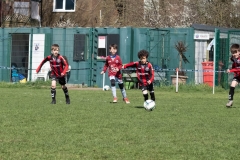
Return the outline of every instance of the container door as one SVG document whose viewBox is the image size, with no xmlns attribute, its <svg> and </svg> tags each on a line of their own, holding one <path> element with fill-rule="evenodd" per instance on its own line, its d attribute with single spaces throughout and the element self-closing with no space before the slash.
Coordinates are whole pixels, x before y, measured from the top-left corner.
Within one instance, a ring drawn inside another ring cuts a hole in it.
<svg viewBox="0 0 240 160">
<path fill-rule="evenodd" d="M 26 34 L 23 33 L 19 34 L 12 34 L 11 57 L 10 59 L 11 63 L 10 62 L 11 66 L 13 69 L 11 69 L 10 80 L 12 82 L 18 82 L 23 79 L 26 78 L 27 80 L 28 76 L 28 67 L 29 47 L 29 35 L 28 33 Z"/>
</svg>

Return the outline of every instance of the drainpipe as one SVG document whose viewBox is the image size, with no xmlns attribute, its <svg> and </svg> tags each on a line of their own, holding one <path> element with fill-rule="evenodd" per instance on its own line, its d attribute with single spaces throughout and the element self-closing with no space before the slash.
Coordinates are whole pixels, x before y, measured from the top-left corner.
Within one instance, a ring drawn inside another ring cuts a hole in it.
<svg viewBox="0 0 240 160">
<path fill-rule="evenodd" d="M 31 28 L 31 32 L 30 35 L 31 33 L 30 38 L 31 36 L 30 41 L 31 39 L 30 44 L 30 56 L 29 54 L 30 58 L 30 67 L 28 68 L 30 68 L 29 72 L 30 70 L 29 75 L 29 81 L 33 80 L 32 79 L 32 69 L 33 71 L 32 64 L 32 53 L 33 39 L 33 28 Z"/>
</svg>

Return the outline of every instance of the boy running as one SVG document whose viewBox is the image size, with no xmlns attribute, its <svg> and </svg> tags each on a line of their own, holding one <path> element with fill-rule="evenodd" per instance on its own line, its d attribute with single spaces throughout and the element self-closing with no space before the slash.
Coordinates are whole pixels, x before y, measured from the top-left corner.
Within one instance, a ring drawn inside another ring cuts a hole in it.
<svg viewBox="0 0 240 160">
<path fill-rule="evenodd" d="M 239 44 L 233 44 L 230 48 L 231 54 L 232 52 L 231 61 L 233 62 L 232 67 L 232 69 L 227 69 L 227 73 L 234 72 L 234 77 L 231 83 L 229 93 L 229 100 L 227 104 L 226 103 L 226 107 L 231 107 L 233 104 L 233 99 L 235 87 L 237 86 L 240 81 L 240 48 Z"/>
<path fill-rule="evenodd" d="M 63 91 L 65 95 L 66 100 L 66 104 L 70 104 L 70 100 L 68 90 L 66 86 L 65 87 L 66 82 L 65 77 L 66 72 L 68 69 L 68 65 L 66 61 L 59 53 L 59 46 L 58 44 L 54 44 L 51 46 L 51 50 L 52 54 L 46 57 L 40 64 L 36 70 L 36 73 L 38 73 L 45 62 L 49 61 L 50 62 L 51 72 L 52 83 L 51 88 L 51 92 L 52 100 L 51 104 L 56 104 L 56 81 L 58 81 L 61 86 Z"/>
<path fill-rule="evenodd" d="M 115 84 L 117 80 L 118 82 L 118 84 L 121 91 L 123 98 L 123 102 L 124 100 L 127 104 L 131 102 L 127 99 L 126 91 L 123 84 L 122 75 L 120 71 L 122 67 L 122 61 L 120 57 L 121 56 L 116 55 L 117 51 L 117 45 L 115 44 L 111 44 L 109 47 L 109 48 L 111 55 L 110 55 L 106 57 L 106 61 L 102 71 L 101 74 L 105 73 L 108 68 L 108 75 L 110 80 L 112 92 L 113 98 L 113 103 L 116 103 L 117 101 L 116 88 Z"/>
<path fill-rule="evenodd" d="M 151 63 L 147 61 L 148 55 L 149 55 L 148 51 L 144 50 L 140 50 L 138 53 L 138 57 L 140 60 L 141 61 L 131 62 L 129 63 L 124 65 L 122 68 L 124 68 L 124 69 L 129 67 L 133 67 L 137 69 L 136 71 L 139 85 L 141 88 L 143 94 L 144 100 L 144 101 L 148 100 L 148 91 L 150 92 L 151 100 L 155 101 L 155 96 L 153 87 L 153 83 L 152 83 L 154 79 L 154 70 Z"/>
</svg>

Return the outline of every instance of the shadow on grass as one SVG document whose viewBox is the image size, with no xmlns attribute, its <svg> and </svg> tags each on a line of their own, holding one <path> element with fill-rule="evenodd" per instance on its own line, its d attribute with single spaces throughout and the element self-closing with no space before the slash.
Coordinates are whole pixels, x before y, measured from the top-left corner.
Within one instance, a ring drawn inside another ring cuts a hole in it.
<svg viewBox="0 0 240 160">
<path fill-rule="evenodd" d="M 145 109 L 144 108 L 143 106 L 135 106 L 135 108 L 141 109 Z"/>
<path fill-rule="evenodd" d="M 230 109 L 236 108 L 238 107 L 227 107 L 225 108 Z"/>
</svg>

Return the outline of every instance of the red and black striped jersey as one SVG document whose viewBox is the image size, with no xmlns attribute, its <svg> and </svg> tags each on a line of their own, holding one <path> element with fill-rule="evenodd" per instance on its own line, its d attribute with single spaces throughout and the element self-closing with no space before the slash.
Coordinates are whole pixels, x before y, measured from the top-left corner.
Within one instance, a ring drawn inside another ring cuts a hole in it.
<svg viewBox="0 0 240 160">
<path fill-rule="evenodd" d="M 37 74 L 39 72 L 41 68 L 44 64 L 45 63 L 48 61 L 50 62 L 51 74 L 52 75 L 56 76 L 57 77 L 61 77 L 61 73 L 63 73 L 65 76 L 67 69 L 68 71 L 68 65 L 65 59 L 64 59 L 59 53 L 57 57 L 55 57 L 52 55 L 50 55 L 45 58 L 44 59 L 40 64 L 36 70 Z"/>
<path fill-rule="evenodd" d="M 234 77 L 240 77 L 240 58 L 235 59 L 233 60 L 232 69 L 230 69 L 230 72 L 234 72 Z"/>
<path fill-rule="evenodd" d="M 148 62 L 145 64 L 141 64 L 141 62 L 139 61 L 135 62 L 131 62 L 127 64 L 124 65 L 124 69 L 125 68 L 131 67 L 136 68 L 136 72 L 139 84 L 140 84 L 140 86 L 144 85 L 145 86 L 149 84 L 146 82 L 150 80 L 151 82 L 152 83 L 154 79 L 154 70 L 151 63 L 149 62 Z"/>
</svg>

